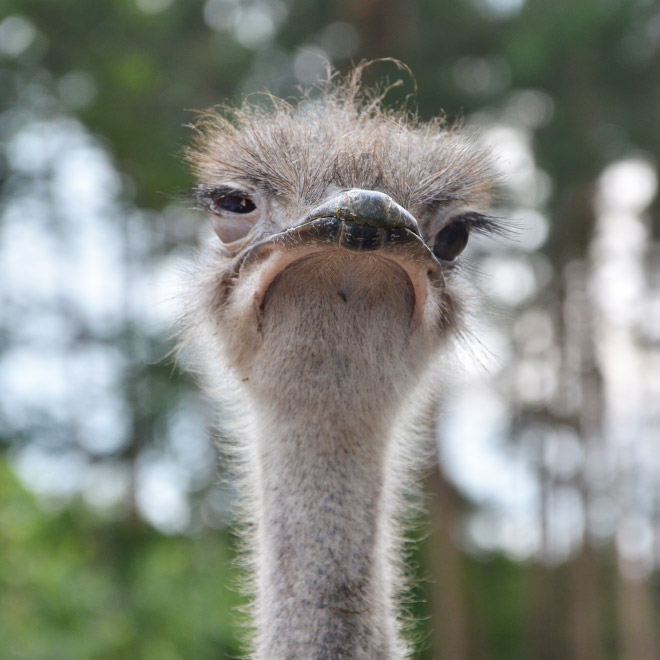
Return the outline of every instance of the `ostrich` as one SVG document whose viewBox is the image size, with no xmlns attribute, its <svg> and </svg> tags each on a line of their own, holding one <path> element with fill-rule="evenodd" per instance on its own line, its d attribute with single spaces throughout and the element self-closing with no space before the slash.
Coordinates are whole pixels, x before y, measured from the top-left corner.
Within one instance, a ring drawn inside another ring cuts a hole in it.
<svg viewBox="0 0 660 660">
<path fill-rule="evenodd" d="M 199 205 L 210 213 L 214 235 L 199 260 L 184 320 L 184 345 L 192 345 L 193 367 L 204 375 L 211 394 L 232 410 L 231 445 L 245 504 L 242 511 L 251 574 L 253 657 L 258 660 L 393 660 L 410 656 L 398 603 L 405 582 L 401 559 L 400 521 L 407 505 L 405 496 L 424 454 L 424 439 L 416 432 L 447 368 L 452 339 L 464 335 L 469 296 L 459 259 L 471 232 L 497 231 L 499 224 L 485 213 L 494 183 L 489 155 L 469 137 L 440 119 L 423 123 L 407 110 L 384 110 L 382 92 L 363 88 L 360 66 L 343 79 L 333 77 L 316 98 L 308 95 L 293 103 L 269 97 L 268 109 L 249 106 L 208 113 L 195 125 L 195 142 L 186 155 L 199 182 L 193 193 Z"/>
</svg>

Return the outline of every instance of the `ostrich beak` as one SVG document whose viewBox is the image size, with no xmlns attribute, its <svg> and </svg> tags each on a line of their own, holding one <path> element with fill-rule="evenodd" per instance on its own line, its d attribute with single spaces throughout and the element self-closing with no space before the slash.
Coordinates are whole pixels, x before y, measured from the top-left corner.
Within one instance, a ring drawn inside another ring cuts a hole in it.
<svg viewBox="0 0 660 660">
<path fill-rule="evenodd" d="M 277 275 L 293 262 L 309 254 L 333 248 L 342 248 L 358 252 L 377 251 L 385 258 L 404 268 L 415 291 L 416 301 L 413 322 L 418 323 L 423 315 L 429 286 L 442 280 L 440 264 L 422 238 L 417 221 L 409 212 L 384 193 L 358 189 L 352 189 L 343 192 L 309 211 L 298 223 L 248 248 L 235 262 L 234 271 L 237 276 L 254 270 L 248 267 L 260 265 L 254 288 L 257 292 L 256 301 L 259 305 L 266 291 Z"/>
<path fill-rule="evenodd" d="M 332 217 L 345 221 L 352 222 L 358 225 L 376 228 L 389 229 L 405 228 L 419 235 L 419 229 L 416 219 L 405 209 L 384 193 L 368 190 L 352 189 L 343 192 L 311 210 L 303 219 L 299 226 L 319 218 Z"/>
<path fill-rule="evenodd" d="M 375 250 L 406 239 L 408 231 L 421 239 L 417 222 L 413 216 L 386 194 L 380 192 L 357 189 L 351 189 L 340 194 L 309 211 L 298 224 L 288 230 L 299 234 L 307 227 L 313 228 L 319 239 L 325 237 L 350 250 L 363 251 Z"/>
</svg>

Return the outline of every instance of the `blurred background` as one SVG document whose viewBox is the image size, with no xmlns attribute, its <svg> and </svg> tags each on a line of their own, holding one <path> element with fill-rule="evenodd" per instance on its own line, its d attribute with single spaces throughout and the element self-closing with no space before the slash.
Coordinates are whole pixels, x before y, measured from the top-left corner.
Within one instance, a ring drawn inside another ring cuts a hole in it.
<svg viewBox="0 0 660 660">
<path fill-rule="evenodd" d="M 218 476 L 222 471 L 211 444 L 214 412 L 169 354 L 175 307 L 170 300 L 207 222 L 178 200 L 192 183 L 179 155 L 190 137 L 191 112 L 267 89 L 285 97 L 325 76 L 325 61 L 343 71 L 362 58 L 397 57 L 415 72 L 419 114 L 463 117 L 496 152 L 504 176 L 497 214 L 512 219 L 518 232 L 512 240 L 476 241 L 470 253 L 487 306 L 438 430 L 437 464 L 427 482 L 429 516 L 420 521 L 414 563 L 421 582 L 410 598 L 417 618 L 418 658 L 425 660 L 659 660 L 660 644 L 660 201 L 657 193 L 660 146 L 660 5 L 652 0 L 577 0 L 567 3 L 532 0 L 57 0 L 3 0 L 0 15 L 0 656 L 9 660 L 237 658 L 242 653 L 232 611 L 241 604 L 231 559 L 236 547 L 229 527 L 235 494 Z M 385 63 L 373 68 L 374 78 L 403 79 L 399 99 L 415 90 L 410 76 Z"/>
</svg>

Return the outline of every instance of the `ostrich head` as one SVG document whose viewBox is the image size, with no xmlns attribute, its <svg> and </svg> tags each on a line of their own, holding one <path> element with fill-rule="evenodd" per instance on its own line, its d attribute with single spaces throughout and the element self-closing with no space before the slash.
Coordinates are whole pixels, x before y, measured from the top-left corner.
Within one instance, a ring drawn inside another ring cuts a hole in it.
<svg viewBox="0 0 660 660">
<path fill-rule="evenodd" d="M 253 558 L 255 657 L 273 660 L 289 658 L 397 658 L 405 656 L 396 603 L 398 534 L 393 522 L 400 507 L 402 485 L 410 472 L 409 448 L 419 442 L 410 431 L 421 408 L 423 382 L 452 337 L 463 330 L 467 291 L 460 258 L 471 233 L 498 229 L 486 212 L 492 185 L 490 156 L 468 137 L 439 119 L 424 123 L 408 112 L 384 110 L 381 95 L 361 88 L 359 67 L 344 80 L 330 82 L 318 96 L 292 103 L 270 98 L 268 109 L 251 107 L 208 114 L 197 124 L 195 144 L 187 154 L 199 181 L 194 193 L 200 206 L 209 212 L 215 235 L 207 246 L 188 301 L 187 332 L 194 341 L 198 369 L 215 377 L 212 390 L 234 405 L 238 454 L 247 505 L 244 512 L 254 529 L 247 542 Z"/>
</svg>

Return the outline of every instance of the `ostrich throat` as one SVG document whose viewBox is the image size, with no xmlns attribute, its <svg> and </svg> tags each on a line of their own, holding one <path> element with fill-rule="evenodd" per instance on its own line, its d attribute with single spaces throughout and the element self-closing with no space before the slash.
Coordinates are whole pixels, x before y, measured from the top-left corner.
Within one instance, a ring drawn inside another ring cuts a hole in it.
<svg viewBox="0 0 660 660">
<path fill-rule="evenodd" d="M 256 625 L 258 632 L 258 658 L 396 658 L 397 626 L 392 606 L 394 587 L 390 564 L 389 499 L 391 432 L 401 405 L 401 382 L 414 378 L 408 354 L 415 293 L 403 269 L 381 257 L 334 248 L 290 264 L 270 285 L 261 308 L 261 342 L 253 361 L 249 383 L 257 416 L 256 467 L 257 527 Z"/>
</svg>

